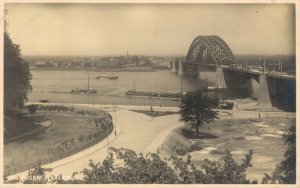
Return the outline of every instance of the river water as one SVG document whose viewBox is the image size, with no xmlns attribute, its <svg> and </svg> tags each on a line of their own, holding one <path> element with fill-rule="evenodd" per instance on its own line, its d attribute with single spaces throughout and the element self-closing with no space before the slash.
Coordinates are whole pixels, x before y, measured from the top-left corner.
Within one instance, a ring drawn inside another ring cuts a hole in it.
<svg viewBox="0 0 300 188">
<path fill-rule="evenodd" d="M 41 99 L 47 99 L 51 102 L 62 102 L 83 103 L 106 104 L 143 105 L 151 105 L 174 106 L 178 105 L 179 101 L 168 99 L 156 99 L 144 97 L 133 97 L 125 96 L 125 93 L 129 90 L 135 89 L 136 91 L 169 92 L 180 92 L 182 86 L 182 91 L 188 91 L 197 89 L 202 87 L 204 82 L 197 78 L 185 77 L 181 78 L 175 73 L 168 71 L 142 72 L 109 72 L 63 71 L 31 70 L 32 76 L 31 82 L 33 87 L 33 92 L 30 93 L 29 97 L 29 101 L 38 101 Z M 87 89 L 88 85 L 92 88 L 97 89 L 97 94 L 75 94 L 67 93 L 74 89 Z M 118 76 L 119 80 L 96 80 L 95 77 L 100 76 Z"/>
</svg>

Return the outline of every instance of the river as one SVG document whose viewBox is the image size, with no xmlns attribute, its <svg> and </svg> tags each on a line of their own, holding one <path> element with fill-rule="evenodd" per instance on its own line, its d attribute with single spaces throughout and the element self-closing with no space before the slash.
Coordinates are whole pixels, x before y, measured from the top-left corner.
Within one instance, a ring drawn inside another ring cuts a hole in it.
<svg viewBox="0 0 300 188">
<path fill-rule="evenodd" d="M 29 96 L 29 101 L 38 101 L 41 99 L 47 99 L 51 102 L 62 102 L 83 103 L 106 104 L 143 105 L 151 105 L 174 106 L 178 105 L 179 101 L 168 99 L 158 99 L 142 97 L 133 97 L 125 96 L 125 93 L 129 90 L 135 89 L 136 91 L 169 92 L 180 92 L 182 86 L 182 91 L 188 91 L 197 89 L 202 87 L 204 82 L 197 78 L 185 77 L 182 78 L 182 85 L 181 82 L 181 78 L 175 73 L 169 71 L 141 72 L 110 72 L 64 71 L 31 70 L 32 75 L 32 79 L 31 81 L 33 89 Z M 90 88 L 94 88 L 98 90 L 97 94 L 89 94 L 91 95 L 83 94 L 75 94 L 67 93 L 74 89 L 88 89 L 88 79 Z M 95 77 L 100 76 L 118 76 L 118 80 L 96 80 Z"/>
</svg>

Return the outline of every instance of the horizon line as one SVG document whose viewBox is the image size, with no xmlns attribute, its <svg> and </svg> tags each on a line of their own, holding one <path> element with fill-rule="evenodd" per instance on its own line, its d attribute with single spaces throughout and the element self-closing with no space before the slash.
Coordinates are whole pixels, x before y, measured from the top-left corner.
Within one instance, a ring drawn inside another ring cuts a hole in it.
<svg viewBox="0 0 300 188">
<path fill-rule="evenodd" d="M 108 54 L 104 55 L 88 54 L 75 55 L 73 54 L 58 55 L 44 54 L 39 54 L 41 55 L 35 54 L 22 54 L 21 57 L 35 57 L 39 56 L 44 57 L 114 57 L 127 56 L 126 54 Z M 158 55 L 140 54 L 132 54 L 128 56 L 137 56 L 154 57 L 179 57 L 186 56 L 186 54 L 166 54 Z M 296 54 L 235 54 L 235 56 L 296 56 Z"/>
</svg>

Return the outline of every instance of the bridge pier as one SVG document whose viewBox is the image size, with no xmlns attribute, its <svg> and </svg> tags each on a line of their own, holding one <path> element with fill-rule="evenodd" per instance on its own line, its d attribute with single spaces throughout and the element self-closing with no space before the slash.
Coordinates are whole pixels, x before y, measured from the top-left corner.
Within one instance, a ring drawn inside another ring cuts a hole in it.
<svg viewBox="0 0 300 188">
<path fill-rule="evenodd" d="M 266 74 L 260 74 L 259 77 L 259 90 L 258 101 L 257 105 L 263 108 L 271 108 L 272 106 L 271 100 L 270 97 L 268 85 L 267 78 Z"/>
<path fill-rule="evenodd" d="M 216 69 L 216 78 L 215 87 L 222 88 L 227 88 L 226 82 L 225 79 L 223 67 L 219 66 L 217 66 Z"/>
<path fill-rule="evenodd" d="M 183 66 L 181 61 L 179 61 L 178 64 L 178 75 L 183 75 Z"/>
<path fill-rule="evenodd" d="M 176 67 L 175 61 L 172 61 L 172 68 L 171 72 L 177 72 Z"/>
<path fill-rule="evenodd" d="M 259 77 L 258 80 L 253 77 L 248 81 L 250 81 L 251 93 L 251 97 L 258 100 L 260 96 L 260 88 Z"/>
</svg>

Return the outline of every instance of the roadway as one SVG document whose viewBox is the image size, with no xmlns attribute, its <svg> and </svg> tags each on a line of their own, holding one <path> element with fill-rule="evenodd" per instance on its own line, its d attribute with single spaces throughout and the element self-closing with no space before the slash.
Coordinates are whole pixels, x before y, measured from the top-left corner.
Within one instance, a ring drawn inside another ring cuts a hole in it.
<svg viewBox="0 0 300 188">
<path fill-rule="evenodd" d="M 243 67 L 242 64 L 236 65 L 238 64 L 234 64 L 230 66 L 228 65 L 221 65 L 221 67 L 225 69 L 248 73 L 260 75 L 258 74 L 265 74 L 271 77 L 275 77 L 278 78 L 295 80 L 296 79 L 296 75 L 292 74 L 287 73 L 289 72 L 275 71 L 266 69 L 264 72 L 263 67 L 257 66 L 251 66 Z M 210 68 L 216 68 L 216 64 L 205 64 L 191 63 L 187 63 L 187 65 L 200 66 Z"/>
<path fill-rule="evenodd" d="M 46 175 L 53 175 L 57 176 L 61 174 L 64 179 L 68 179 L 71 178 L 73 172 L 80 171 L 88 167 L 89 160 L 93 160 L 95 162 L 101 162 L 108 156 L 108 147 L 125 148 L 131 149 L 138 153 L 156 152 L 170 133 L 175 129 L 185 125 L 179 121 L 179 114 L 158 117 L 154 118 L 143 114 L 131 111 L 129 110 L 149 110 L 151 106 L 118 106 L 116 114 L 115 114 L 113 105 L 79 105 L 76 107 L 100 109 L 108 111 L 112 116 L 117 134 L 115 135 L 113 130 L 108 139 L 104 139 L 99 143 L 79 153 L 55 162 L 42 166 L 46 168 L 51 168 L 54 170 Z M 259 111 L 254 111 L 242 110 L 243 106 L 241 104 L 239 109 L 231 110 L 222 110 L 218 113 L 222 119 L 253 118 L 258 118 Z M 281 112 L 269 112 L 261 114 L 261 118 L 282 117 L 294 117 L 295 113 Z M 153 111 L 171 111 L 175 112 L 180 109 L 177 107 L 153 107 Z M 13 179 L 17 177 L 24 179 L 27 175 L 27 171 L 8 177 L 8 179 Z"/>
<path fill-rule="evenodd" d="M 71 178 L 73 172 L 80 171 L 88 167 L 89 160 L 93 160 L 95 162 L 101 162 L 108 156 L 108 149 L 107 145 L 118 148 L 124 147 L 125 148 L 131 149 L 138 153 L 156 152 L 170 132 L 178 127 L 183 126 L 182 122 L 179 122 L 179 114 L 158 117 L 154 118 L 140 113 L 130 111 L 129 109 L 149 110 L 151 106 L 143 107 L 139 107 L 127 106 L 118 109 L 115 117 L 114 106 L 106 106 L 106 109 L 110 111 L 114 122 L 116 122 L 116 127 L 117 135 L 114 134 L 114 130 L 109 136 L 109 139 L 104 139 L 99 143 L 79 153 L 55 162 L 42 166 L 46 168 L 53 168 L 52 172 L 47 173 L 48 177 L 52 175 L 58 176 L 60 173 L 65 180 Z M 26 178 L 28 172 L 26 171 L 8 177 L 8 179 L 13 179 L 19 177 L 22 179 Z M 154 107 L 154 110 L 169 111 L 178 111 L 178 108 L 166 107 Z M 83 107 L 91 107 L 88 105 L 80 105 Z M 95 108 L 100 108 L 100 106 L 92 106 Z M 102 105 L 101 109 L 105 108 Z"/>
</svg>

